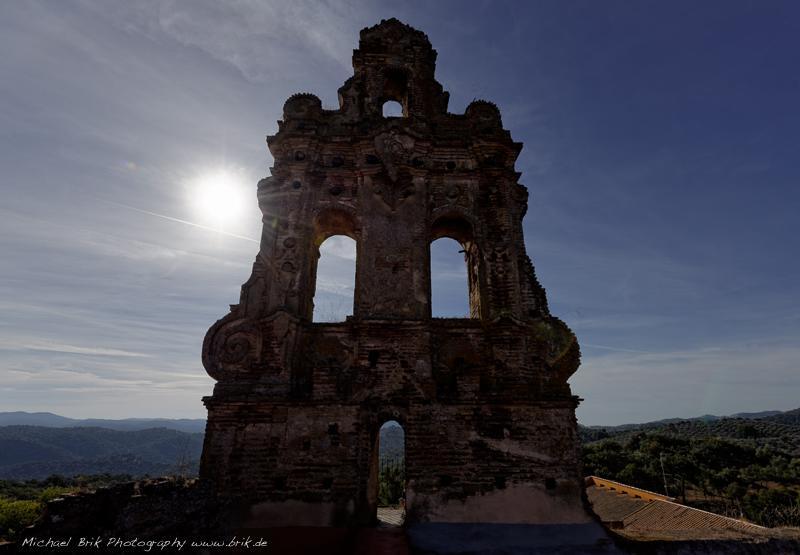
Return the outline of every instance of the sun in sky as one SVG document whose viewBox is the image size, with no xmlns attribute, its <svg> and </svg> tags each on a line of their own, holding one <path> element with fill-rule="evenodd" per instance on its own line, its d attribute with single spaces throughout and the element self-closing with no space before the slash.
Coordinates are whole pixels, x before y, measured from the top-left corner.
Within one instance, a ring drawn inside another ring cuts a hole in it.
<svg viewBox="0 0 800 555">
<path fill-rule="evenodd" d="M 195 217 L 200 223 L 222 230 L 232 228 L 244 215 L 248 200 L 254 203 L 255 199 L 248 199 L 247 190 L 247 183 L 241 172 L 228 168 L 220 168 L 204 172 L 192 181 L 189 188 L 189 193 Z"/>
</svg>

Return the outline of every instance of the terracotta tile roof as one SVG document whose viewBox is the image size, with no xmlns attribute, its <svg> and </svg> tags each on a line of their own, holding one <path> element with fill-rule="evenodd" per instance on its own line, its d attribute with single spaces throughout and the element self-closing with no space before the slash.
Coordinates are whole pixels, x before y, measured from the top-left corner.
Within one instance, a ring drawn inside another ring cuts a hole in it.
<svg viewBox="0 0 800 555">
<path fill-rule="evenodd" d="M 679 504 L 672 498 L 593 476 L 586 479 L 586 491 L 592 510 L 605 525 L 622 535 L 636 538 L 651 537 L 683 536 L 696 538 L 701 537 L 740 537 L 763 532 L 765 528 L 750 523 Z"/>
<path fill-rule="evenodd" d="M 762 527 L 750 523 L 701 510 L 672 502 L 660 501 L 649 502 L 639 510 L 625 517 L 623 521 L 623 528 L 633 530 L 675 530 L 708 529 L 717 531 L 726 530 L 745 532 L 756 532 L 762 530 Z"/>
<path fill-rule="evenodd" d="M 603 522 L 614 523 L 621 523 L 626 516 L 638 510 L 650 502 L 648 501 L 624 494 L 614 494 L 609 491 L 598 486 L 593 486 L 586 489 L 588 499 L 592 506 L 593 511 L 599 516 Z"/>
</svg>

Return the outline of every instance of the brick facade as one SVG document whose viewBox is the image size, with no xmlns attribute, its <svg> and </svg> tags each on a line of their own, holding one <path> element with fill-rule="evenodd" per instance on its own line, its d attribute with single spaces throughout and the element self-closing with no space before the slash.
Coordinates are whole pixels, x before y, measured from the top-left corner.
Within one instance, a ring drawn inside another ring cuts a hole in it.
<svg viewBox="0 0 800 555">
<path fill-rule="evenodd" d="M 566 381 L 579 365 L 578 343 L 566 325 L 549 313 L 545 293 L 525 252 L 522 224 L 529 196 L 513 165 L 523 145 L 513 141 L 495 104 L 477 99 L 461 114 L 447 113 L 448 95 L 434 77 L 436 53 L 424 34 L 393 19 L 363 30 L 353 57 L 354 75 L 339 89 L 340 109 L 327 111 L 313 94 L 296 94 L 287 100 L 277 134 L 266 139 L 276 164 L 258 186 L 258 202 L 264 216 L 260 250 L 238 304 L 209 330 L 202 349 L 205 368 L 217 382 L 212 396 L 204 398 L 209 414 L 200 475 L 220 495 L 241 502 L 244 522 L 256 524 L 363 525 L 374 522 L 377 500 L 377 437 L 386 420 L 398 420 L 405 430 L 408 522 L 583 522 L 587 520 L 580 501 L 579 448 L 574 411 L 578 403 Z M 357 257 L 353 315 L 341 323 L 312 323 L 319 245 L 331 235 L 347 235 L 357 242 Z M 467 268 L 471 319 L 431 318 L 430 242 L 441 237 L 453 238 L 463 246 Z M 403 105 L 403 117 L 382 117 L 382 105 L 390 99 Z"/>
</svg>

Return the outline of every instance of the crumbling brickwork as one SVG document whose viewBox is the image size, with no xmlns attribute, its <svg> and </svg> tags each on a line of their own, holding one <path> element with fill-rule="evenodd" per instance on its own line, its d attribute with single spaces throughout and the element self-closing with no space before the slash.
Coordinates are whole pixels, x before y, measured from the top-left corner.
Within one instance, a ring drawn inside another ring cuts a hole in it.
<svg viewBox="0 0 800 555">
<path fill-rule="evenodd" d="M 195 537 L 222 533 L 229 517 L 225 513 L 226 506 L 214 502 L 212 496 L 194 480 L 186 480 L 171 478 L 163 478 L 126 482 L 89 492 L 71 493 L 49 501 L 36 523 L 23 532 L 23 537 L 54 537 L 67 539 L 73 536 L 72 547 L 76 547 L 77 537 L 126 537 L 130 539 L 138 535 L 148 540 L 172 534 Z"/>
<path fill-rule="evenodd" d="M 578 402 L 566 381 L 579 365 L 578 342 L 564 323 L 552 316 L 524 245 L 522 223 L 529 197 L 513 165 L 522 147 L 503 127 L 499 109 L 489 101 L 474 100 L 462 114 L 447 113 L 448 95 L 434 77 L 436 53 L 425 34 L 393 19 L 363 30 L 353 57 L 354 74 L 339 90 L 340 109 L 326 110 L 313 94 L 296 94 L 286 101 L 277 134 L 266 139 L 275 161 L 270 176 L 258 182 L 258 200 L 264 221 L 260 250 L 238 304 L 209 330 L 203 346 L 203 363 L 217 383 L 212 396 L 204 398 L 209 414 L 200 475 L 220 495 L 242 503 L 243 522 L 260 525 L 364 525 L 374 521 L 377 501 L 378 431 L 387 420 L 397 420 L 405 429 L 408 522 L 579 522 L 587 519 L 580 503 L 579 447 L 574 412 Z M 331 235 L 347 235 L 357 242 L 354 314 L 342 323 L 312 323 L 319 245 Z M 462 244 L 467 267 L 471 319 L 431 318 L 430 243 L 443 236 Z M 383 117 L 382 106 L 389 100 L 402 104 L 403 117 Z"/>
</svg>

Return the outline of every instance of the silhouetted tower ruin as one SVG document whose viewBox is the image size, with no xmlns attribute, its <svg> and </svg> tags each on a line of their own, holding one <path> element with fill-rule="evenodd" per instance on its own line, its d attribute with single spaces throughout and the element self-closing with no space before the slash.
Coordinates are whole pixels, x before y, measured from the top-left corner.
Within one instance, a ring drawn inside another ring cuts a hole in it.
<svg viewBox="0 0 800 555">
<path fill-rule="evenodd" d="M 522 223 L 529 197 L 513 165 L 522 147 L 503 129 L 499 109 L 488 101 L 474 100 L 462 115 L 447 113 L 448 95 L 434 77 L 436 54 L 425 34 L 392 19 L 361 31 L 359 49 L 353 52 L 354 74 L 339 91 L 340 109 L 327 111 L 313 94 L 296 94 L 286 101 L 277 134 L 266 139 L 275 162 L 270 176 L 258 182 L 258 200 L 264 223 L 259 252 L 238 304 L 209 330 L 202 349 L 205 368 L 217 382 L 212 396 L 204 398 L 209 415 L 200 475 L 219 494 L 240 503 L 252 524 L 367 525 L 374 520 L 377 501 L 377 434 L 386 420 L 398 420 L 406 430 L 407 522 L 574 522 L 586 520 L 580 501 L 579 446 L 574 412 L 578 402 L 566 381 L 579 365 L 579 348 L 573 333 L 548 311 L 546 297 L 524 248 Z M 312 323 L 319 245 L 331 235 L 345 235 L 357 241 L 357 255 L 353 315 L 340 323 Z M 431 318 L 430 243 L 443 236 L 462 244 L 468 272 L 470 319 Z M 387 100 L 402 104 L 402 117 L 382 116 Z"/>
</svg>

